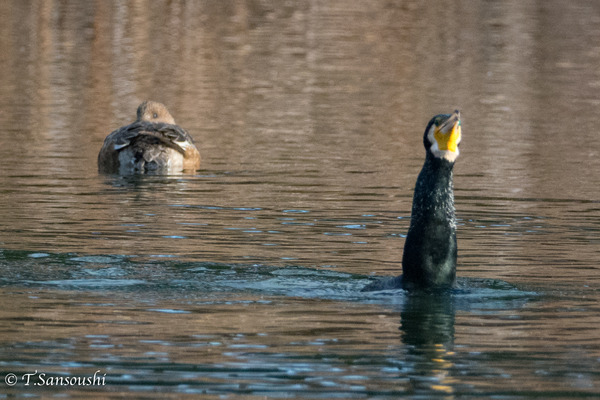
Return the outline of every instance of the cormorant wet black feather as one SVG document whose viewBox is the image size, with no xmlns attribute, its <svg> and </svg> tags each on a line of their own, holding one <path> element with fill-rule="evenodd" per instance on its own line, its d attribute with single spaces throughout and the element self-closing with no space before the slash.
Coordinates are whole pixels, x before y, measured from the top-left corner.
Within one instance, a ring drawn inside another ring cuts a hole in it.
<svg viewBox="0 0 600 400">
<path fill-rule="evenodd" d="M 410 288 L 417 287 L 426 288 L 452 287 L 455 283 L 457 251 L 455 209 L 454 204 L 452 163 L 444 159 L 436 158 L 429 153 L 417 180 L 413 200 L 410 225 L 405 244 L 402 262 L 403 272 L 403 288 Z"/>
</svg>

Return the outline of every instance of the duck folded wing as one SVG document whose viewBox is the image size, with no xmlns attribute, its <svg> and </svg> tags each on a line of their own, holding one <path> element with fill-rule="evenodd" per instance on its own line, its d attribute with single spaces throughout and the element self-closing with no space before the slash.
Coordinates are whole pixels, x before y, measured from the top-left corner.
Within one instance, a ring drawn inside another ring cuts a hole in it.
<svg viewBox="0 0 600 400">
<path fill-rule="evenodd" d="M 155 138 L 154 142 L 159 142 L 167 146 L 174 148 L 183 154 L 188 146 L 193 144 L 193 139 L 185 130 L 176 125 L 160 123 L 151 123 L 139 121 L 122 128 L 114 132 L 107 137 L 106 142 L 111 143 L 114 151 L 119 151 L 131 145 L 143 136 L 150 136 Z"/>
<path fill-rule="evenodd" d="M 200 156 L 191 136 L 179 126 L 165 123 L 154 123 L 142 121 L 137 121 L 112 133 L 107 137 L 99 155 L 99 164 L 103 172 L 141 172 L 156 171 L 165 169 L 172 170 L 189 170 L 198 169 L 200 162 Z"/>
</svg>

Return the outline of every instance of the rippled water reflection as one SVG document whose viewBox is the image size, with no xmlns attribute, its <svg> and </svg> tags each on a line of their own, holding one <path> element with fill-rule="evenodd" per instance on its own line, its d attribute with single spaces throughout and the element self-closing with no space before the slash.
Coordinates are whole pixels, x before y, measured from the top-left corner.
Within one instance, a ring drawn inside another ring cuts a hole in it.
<svg viewBox="0 0 600 400">
<path fill-rule="evenodd" d="M 0 2 L 1 27 L 0 96 L 0 219 L 1 375 L 42 372 L 54 377 L 106 374 L 105 387 L 3 386 L 6 396 L 120 397 L 291 398 L 505 397 L 597 397 L 600 368 L 599 272 L 600 248 L 600 149 L 597 135 L 600 75 L 600 9 L 594 1 L 564 2 L 296 2 L 271 5 L 267 2 L 12 2 Z M 376 276 L 398 274 L 414 184 L 423 159 L 421 133 L 432 114 L 460 108 L 465 134 L 455 172 L 460 288 L 450 293 L 414 296 L 400 291 L 360 294 L 359 289 Z M 137 105 L 147 97 L 164 103 L 199 144 L 204 164 L 196 174 L 140 177 L 99 176 L 96 170 L 96 155 L 106 134 L 133 119 Z"/>
</svg>

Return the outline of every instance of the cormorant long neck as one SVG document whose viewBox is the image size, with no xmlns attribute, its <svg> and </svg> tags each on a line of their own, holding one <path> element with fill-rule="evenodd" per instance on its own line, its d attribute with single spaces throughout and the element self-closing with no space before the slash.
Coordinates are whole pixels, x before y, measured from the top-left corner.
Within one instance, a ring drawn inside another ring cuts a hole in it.
<svg viewBox="0 0 600 400">
<path fill-rule="evenodd" d="M 410 227 L 406 239 L 403 256 L 403 276 L 402 283 L 405 288 L 446 288 L 451 287 L 455 284 L 457 251 L 455 214 L 453 188 L 453 163 L 441 158 L 436 158 L 428 150 L 426 160 L 416 182 L 413 201 Z"/>
</svg>

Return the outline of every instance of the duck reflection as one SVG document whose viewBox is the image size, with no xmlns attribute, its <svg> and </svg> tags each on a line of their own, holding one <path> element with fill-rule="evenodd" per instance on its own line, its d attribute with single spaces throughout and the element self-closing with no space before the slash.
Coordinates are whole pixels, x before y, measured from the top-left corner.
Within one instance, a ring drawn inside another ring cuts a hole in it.
<svg viewBox="0 0 600 400">
<path fill-rule="evenodd" d="M 438 292 L 432 293 L 416 292 L 409 294 L 401 312 L 401 324 L 400 328 L 402 340 L 408 349 L 406 366 L 409 370 L 407 376 L 410 383 L 410 390 L 417 393 L 429 393 L 433 391 L 442 394 L 453 395 L 455 379 L 451 375 L 454 365 L 452 361 L 454 342 L 455 307 L 451 293 L 447 292 Z"/>
<path fill-rule="evenodd" d="M 115 175 L 103 175 L 99 178 L 104 185 L 109 188 L 122 188 L 132 190 L 141 190 L 160 191 L 162 187 L 165 190 L 172 190 L 180 187 L 195 176 L 169 175 L 147 173 L 149 174 Z"/>
</svg>

